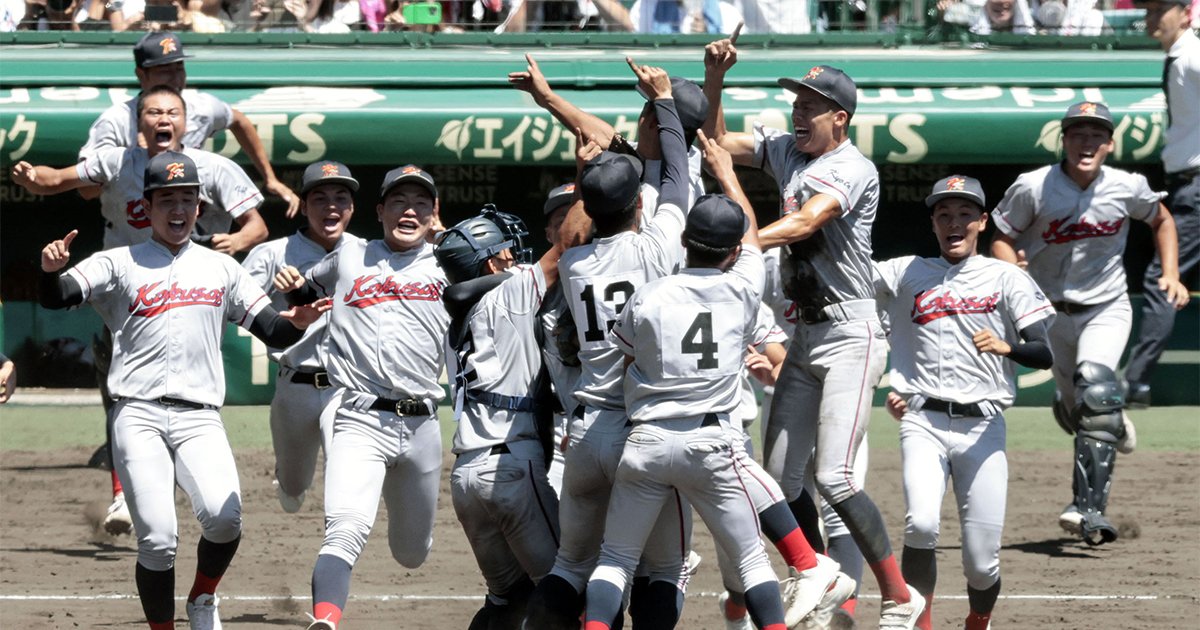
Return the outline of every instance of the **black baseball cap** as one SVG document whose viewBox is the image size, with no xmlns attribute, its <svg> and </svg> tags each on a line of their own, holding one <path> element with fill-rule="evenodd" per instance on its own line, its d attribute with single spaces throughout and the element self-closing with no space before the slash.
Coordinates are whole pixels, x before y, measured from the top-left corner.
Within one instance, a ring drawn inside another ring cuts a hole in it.
<svg viewBox="0 0 1200 630">
<path fill-rule="evenodd" d="M 952 175 L 938 181 L 933 187 L 931 193 L 925 200 L 927 207 L 933 208 L 938 201 L 949 198 L 962 198 L 975 203 L 981 208 L 986 208 L 985 194 L 978 179 L 962 175 Z"/>
<path fill-rule="evenodd" d="M 304 196 L 311 190 L 318 186 L 331 183 L 344 185 L 352 191 L 357 192 L 359 188 L 359 182 L 353 178 L 348 167 L 340 162 L 326 160 L 313 163 L 306 167 L 303 177 L 300 195 Z"/>
<path fill-rule="evenodd" d="M 740 206 L 725 194 L 706 194 L 699 198 L 687 215 L 684 232 L 685 238 L 716 248 L 728 248 L 739 244 L 750 225 L 749 219 Z"/>
<path fill-rule="evenodd" d="M 1084 101 L 1071 105 L 1061 122 L 1061 127 L 1064 132 L 1072 125 L 1079 123 L 1088 122 L 1096 124 L 1106 128 L 1111 132 L 1114 128 L 1112 116 L 1107 106 L 1102 103 Z"/>
<path fill-rule="evenodd" d="M 574 181 L 557 187 L 551 190 L 544 205 L 543 210 L 544 215 L 548 215 L 560 208 L 571 203 L 574 197 L 576 186 Z"/>
<path fill-rule="evenodd" d="M 409 164 L 389 171 L 385 176 L 380 191 L 380 199 L 385 198 L 390 191 L 397 186 L 404 183 L 412 183 L 417 184 L 425 188 L 435 200 L 439 197 L 434 180 L 430 174 L 416 165 Z"/>
<path fill-rule="evenodd" d="M 827 65 L 819 65 L 813 67 L 803 76 L 798 79 L 786 78 L 777 79 L 779 85 L 795 93 L 799 93 L 800 89 L 805 88 L 812 90 L 836 103 L 839 107 L 851 115 L 855 113 L 857 101 L 857 87 L 855 82 L 842 70 Z"/>
<path fill-rule="evenodd" d="M 619 212 L 629 207 L 640 193 L 642 166 L 636 157 L 604 150 L 601 154 L 585 165 L 580 177 L 580 193 L 584 203 L 585 211 L 592 217 L 601 216 Z"/>
<path fill-rule="evenodd" d="M 135 65 L 140 68 L 145 68 L 169 64 L 181 61 L 192 56 L 184 54 L 181 41 L 176 33 L 166 32 L 150 32 L 143 36 L 134 47 L 134 53 Z"/>
<path fill-rule="evenodd" d="M 682 125 L 685 130 L 695 130 L 701 128 L 708 115 L 709 109 L 709 102 L 701 87 L 695 83 L 682 77 L 671 76 L 672 96 Z M 646 93 L 639 84 L 636 88 L 637 92 L 648 101 L 653 102 L 652 96 Z"/>
<path fill-rule="evenodd" d="M 200 182 L 196 165 L 192 159 L 183 153 L 172 151 L 165 151 L 150 159 L 144 173 L 144 192 L 148 194 L 155 190 L 170 188 L 189 187 L 200 187 Z"/>
</svg>

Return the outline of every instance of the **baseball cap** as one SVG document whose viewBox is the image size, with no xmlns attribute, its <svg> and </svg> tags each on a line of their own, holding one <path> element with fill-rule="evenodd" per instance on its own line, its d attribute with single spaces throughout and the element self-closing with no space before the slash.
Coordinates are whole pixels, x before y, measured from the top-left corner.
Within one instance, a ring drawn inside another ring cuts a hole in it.
<svg viewBox="0 0 1200 630">
<path fill-rule="evenodd" d="M 640 192 L 642 164 L 632 156 L 607 151 L 603 152 L 584 166 L 580 179 L 580 193 L 585 205 L 585 210 L 591 217 L 620 212 L 631 205 Z"/>
<path fill-rule="evenodd" d="M 964 198 L 977 204 L 982 208 L 986 208 L 985 194 L 978 179 L 962 175 L 952 175 L 938 181 L 933 187 L 931 193 L 925 200 L 927 207 L 933 208 L 938 201 L 949 198 Z"/>
<path fill-rule="evenodd" d="M 544 215 L 548 215 L 562 206 L 570 204 L 574 197 L 576 186 L 574 181 L 557 187 L 551 190 L 544 205 L 543 211 Z"/>
<path fill-rule="evenodd" d="M 429 173 L 417 166 L 410 164 L 389 171 L 385 176 L 380 191 L 380 198 L 385 198 L 390 191 L 397 186 L 404 183 L 414 183 L 426 188 L 436 201 L 438 194 L 434 180 Z"/>
<path fill-rule="evenodd" d="M 672 96 L 682 125 L 685 130 L 693 130 L 701 128 L 708 115 L 709 107 L 709 102 L 702 89 L 696 83 L 681 77 L 671 76 Z M 639 84 L 636 88 L 637 92 L 648 101 L 653 102 L 652 96 L 646 93 Z"/>
<path fill-rule="evenodd" d="M 1110 131 L 1115 130 L 1111 114 L 1107 106 L 1102 103 L 1090 102 L 1085 101 L 1071 105 L 1060 123 L 1063 132 L 1072 125 L 1077 123 L 1090 122 L 1104 127 Z"/>
<path fill-rule="evenodd" d="M 166 151 L 155 156 L 148 162 L 144 174 L 144 192 L 148 193 L 155 190 L 161 189 L 183 187 L 199 187 L 200 183 L 197 168 L 193 160 L 182 152 Z"/>
<path fill-rule="evenodd" d="M 699 198 L 688 214 L 684 231 L 685 238 L 716 248 L 732 247 L 740 243 L 750 224 L 749 219 L 738 204 L 724 194 L 708 194 Z"/>
<path fill-rule="evenodd" d="M 175 63 L 192 56 L 184 54 L 181 41 L 176 33 L 166 32 L 150 32 L 143 36 L 137 43 L 134 48 L 135 65 L 140 68 L 145 68 Z"/>
<path fill-rule="evenodd" d="M 831 100 L 848 113 L 853 115 L 855 111 L 857 102 L 857 90 L 856 83 L 845 73 L 839 69 L 824 65 L 818 65 L 810 69 L 807 74 L 798 79 L 784 78 L 777 79 L 779 85 L 797 94 L 801 88 L 808 88 Z"/>
<path fill-rule="evenodd" d="M 353 178 L 348 167 L 340 162 L 326 160 L 313 163 L 306 167 L 302 180 L 302 184 L 300 192 L 301 197 L 317 186 L 331 183 L 344 185 L 355 192 L 359 189 L 359 182 Z"/>
</svg>

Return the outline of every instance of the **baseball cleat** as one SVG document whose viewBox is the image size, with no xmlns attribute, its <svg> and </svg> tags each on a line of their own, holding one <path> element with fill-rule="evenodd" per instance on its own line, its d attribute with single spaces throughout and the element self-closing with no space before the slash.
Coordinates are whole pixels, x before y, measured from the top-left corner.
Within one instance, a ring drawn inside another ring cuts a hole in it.
<svg viewBox="0 0 1200 630">
<path fill-rule="evenodd" d="M 911 598 L 908 603 L 900 604 L 892 600 L 884 600 L 881 605 L 880 623 L 879 630 L 912 630 L 926 606 L 925 599 L 911 586 L 907 586 Z"/>
<path fill-rule="evenodd" d="M 854 622 L 841 607 L 843 603 L 853 596 L 857 585 L 855 581 L 847 575 L 839 571 L 836 575 L 835 580 L 828 588 L 815 608 L 803 620 L 796 628 L 824 629 L 834 627 L 854 627 Z M 843 612 L 851 625 L 832 626 L 835 613 Z"/>
<path fill-rule="evenodd" d="M 694 551 L 690 550 L 688 556 L 686 563 L 686 572 L 689 577 L 695 576 L 702 561 L 702 556 Z"/>
<path fill-rule="evenodd" d="M 187 602 L 186 610 L 189 621 L 190 630 L 222 630 L 222 625 L 217 611 L 218 601 L 214 594 L 202 594 L 193 602 Z"/>
<path fill-rule="evenodd" d="M 857 627 L 854 617 L 848 611 L 840 607 L 835 609 L 827 626 L 831 630 L 855 630 Z"/>
<path fill-rule="evenodd" d="M 310 625 L 307 626 L 307 630 L 336 630 L 336 624 L 332 621 L 326 618 L 324 619 L 317 619 L 312 615 L 306 613 L 311 621 Z"/>
<path fill-rule="evenodd" d="M 789 567 L 789 576 L 781 586 L 785 611 L 785 623 L 788 628 L 797 628 L 810 613 L 814 611 L 836 586 L 838 581 L 840 565 L 828 556 L 817 554 L 817 566 L 799 572 L 793 567 Z M 840 605 L 853 591 L 854 585 L 853 580 L 846 578 L 850 585 L 849 592 L 845 593 L 836 605 Z M 837 589 L 840 593 L 843 589 Z"/>
<path fill-rule="evenodd" d="M 721 612 L 721 616 L 725 623 L 726 630 L 754 630 L 749 614 L 745 614 L 739 619 L 729 619 L 726 613 L 726 604 L 729 599 L 729 592 L 723 592 L 718 599 L 719 608 Z"/>
<path fill-rule="evenodd" d="M 131 516 L 126 503 L 124 493 L 122 492 L 115 496 L 107 511 L 106 517 L 103 522 L 103 527 L 108 534 L 113 535 L 122 535 L 131 533 L 133 530 L 133 524 Z"/>
<path fill-rule="evenodd" d="M 1130 454 L 1136 449 L 1137 441 L 1136 430 L 1133 422 L 1127 413 L 1122 412 L 1124 434 L 1116 444 L 1115 447 L 1118 452 L 1122 454 Z"/>
<path fill-rule="evenodd" d="M 293 496 L 286 493 L 277 480 L 273 480 L 273 485 L 276 491 L 277 497 L 283 510 L 288 513 L 295 513 L 300 510 L 306 497 L 306 491 L 302 491 L 298 496 Z"/>
<path fill-rule="evenodd" d="M 1074 504 L 1069 504 L 1060 515 L 1058 522 L 1061 528 L 1065 531 L 1076 536 L 1082 536 L 1083 530 L 1082 523 L 1083 519 L 1083 515 Z"/>
</svg>

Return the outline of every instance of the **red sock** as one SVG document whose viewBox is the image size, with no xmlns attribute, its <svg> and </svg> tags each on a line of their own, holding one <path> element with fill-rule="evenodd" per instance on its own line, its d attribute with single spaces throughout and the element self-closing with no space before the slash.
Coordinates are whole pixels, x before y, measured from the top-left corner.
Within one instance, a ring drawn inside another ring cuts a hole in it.
<svg viewBox="0 0 1200 630">
<path fill-rule="evenodd" d="M 610 625 L 601 621 L 592 620 L 594 621 L 587 621 L 584 627 L 584 630 L 610 630 Z"/>
<path fill-rule="evenodd" d="M 857 602 L 857 596 L 852 596 L 843 603 L 840 607 L 844 610 L 852 617 L 855 615 Z"/>
<path fill-rule="evenodd" d="M 317 602 L 313 608 L 313 615 L 316 620 L 327 620 L 331 622 L 336 626 L 340 624 L 343 612 L 339 607 L 327 602 Z"/>
<path fill-rule="evenodd" d="M 965 626 L 965 630 L 987 630 L 989 623 L 990 623 L 991 613 L 978 613 L 971 611 L 966 619 Z"/>
<path fill-rule="evenodd" d="M 933 626 L 932 621 L 932 602 L 934 598 L 934 594 L 932 592 L 926 595 L 925 594 L 926 603 L 926 607 L 920 616 L 919 616 L 915 625 L 918 630 L 932 630 Z"/>
<path fill-rule="evenodd" d="M 816 554 L 801 531 L 798 527 L 774 544 L 787 564 L 798 571 L 802 571 L 817 566 Z"/>
<path fill-rule="evenodd" d="M 112 489 L 113 497 L 115 498 L 119 494 L 123 493 L 123 488 L 115 469 L 111 471 Z"/>
<path fill-rule="evenodd" d="M 150 630 L 174 630 L 175 626 L 173 620 L 172 621 L 160 622 L 148 622 Z"/>
<path fill-rule="evenodd" d="M 207 594 L 214 594 L 221 579 L 221 576 L 213 578 L 204 575 L 197 570 L 192 587 L 187 599 L 188 602 L 194 602 L 200 595 Z"/>
<path fill-rule="evenodd" d="M 881 592 L 882 599 L 894 601 L 899 604 L 903 604 L 909 602 L 911 598 L 906 584 L 900 571 L 893 554 L 876 563 L 869 563 L 870 567 L 875 576 Z"/>
<path fill-rule="evenodd" d="M 734 602 L 732 598 L 725 601 L 724 615 L 727 620 L 737 620 L 744 619 L 748 612 L 747 608 Z"/>
<path fill-rule="evenodd" d="M 772 624 L 764 626 L 762 630 L 787 630 L 787 626 L 783 623 L 779 623 L 777 624 Z"/>
</svg>

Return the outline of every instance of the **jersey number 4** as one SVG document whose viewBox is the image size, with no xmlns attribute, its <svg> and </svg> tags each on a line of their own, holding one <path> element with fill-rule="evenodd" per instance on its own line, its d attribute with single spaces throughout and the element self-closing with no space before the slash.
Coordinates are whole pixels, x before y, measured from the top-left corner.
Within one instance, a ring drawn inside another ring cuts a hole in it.
<svg viewBox="0 0 1200 630">
<path fill-rule="evenodd" d="M 697 369 L 704 370 L 714 369 L 718 367 L 717 353 L 720 347 L 713 339 L 712 312 L 700 312 L 695 318 L 683 336 L 680 346 L 681 354 L 699 354 L 696 364 Z"/>
</svg>

